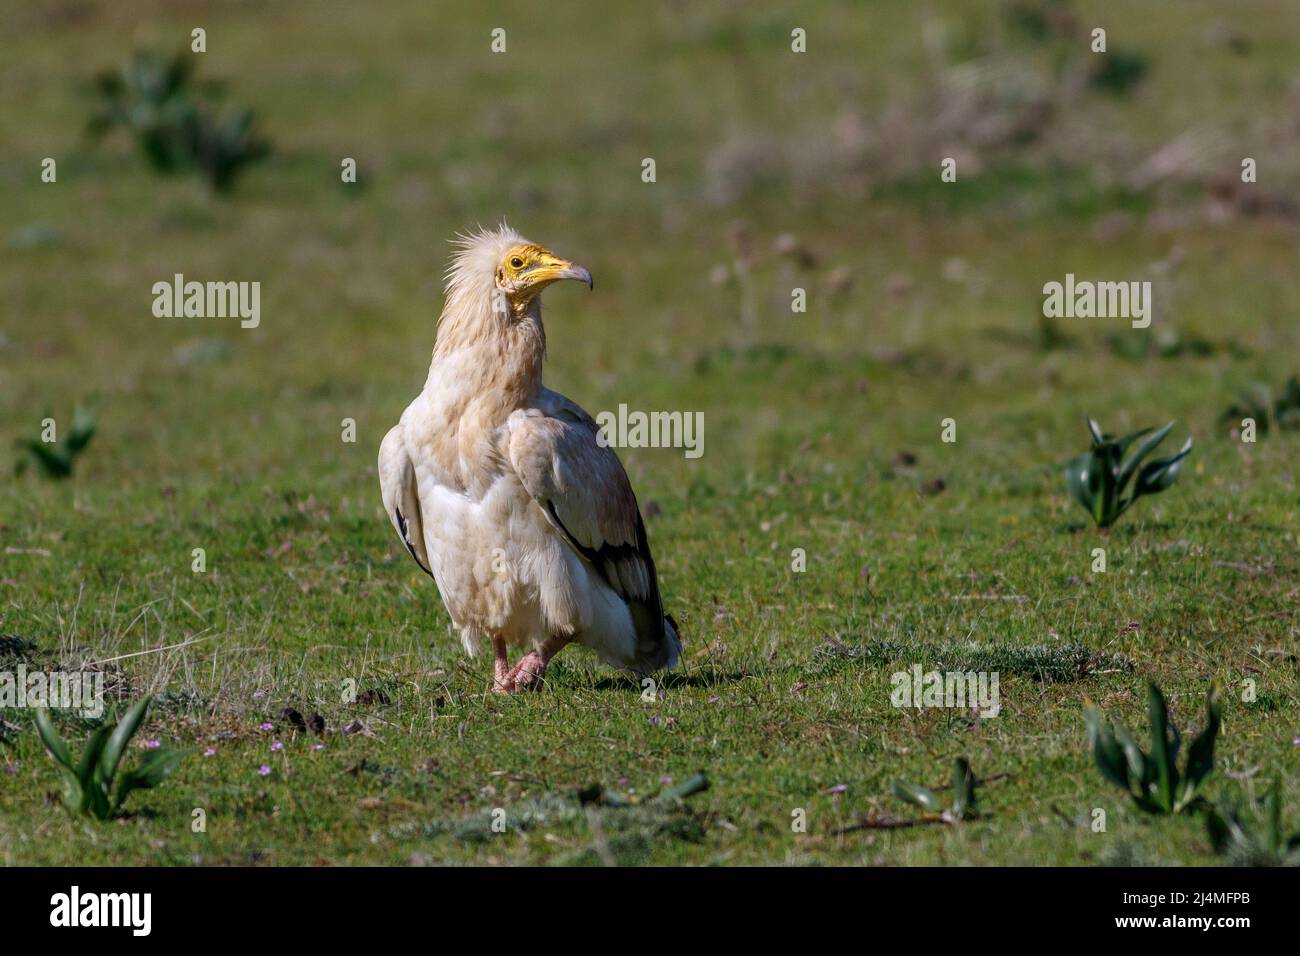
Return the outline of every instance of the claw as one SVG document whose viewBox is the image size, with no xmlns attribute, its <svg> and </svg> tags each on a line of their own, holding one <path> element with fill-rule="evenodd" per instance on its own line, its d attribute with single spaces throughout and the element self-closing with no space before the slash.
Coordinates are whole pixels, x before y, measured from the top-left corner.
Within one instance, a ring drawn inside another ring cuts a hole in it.
<svg viewBox="0 0 1300 956">
<path fill-rule="evenodd" d="M 570 642 L 571 637 L 555 637 L 526 654 L 513 667 L 507 668 L 506 647 L 504 640 L 494 639 L 496 654 L 493 689 L 494 693 L 509 694 L 541 689 L 547 665 L 556 652 Z"/>
<path fill-rule="evenodd" d="M 533 651 L 528 654 L 516 665 L 514 682 L 516 691 L 535 690 L 540 689 L 547 663 L 537 651 Z"/>
</svg>

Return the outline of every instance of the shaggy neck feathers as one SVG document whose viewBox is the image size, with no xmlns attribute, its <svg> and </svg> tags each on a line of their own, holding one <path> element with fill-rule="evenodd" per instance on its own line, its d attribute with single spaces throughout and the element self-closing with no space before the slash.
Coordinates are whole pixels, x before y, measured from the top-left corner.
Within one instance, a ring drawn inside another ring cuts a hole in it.
<svg viewBox="0 0 1300 956">
<path fill-rule="evenodd" d="M 503 420 L 510 412 L 533 401 L 541 387 L 542 364 L 546 346 L 539 296 L 520 306 L 508 302 L 497 287 L 495 277 L 498 265 L 512 246 L 527 241 L 503 223 L 499 228 L 461 237 L 447 275 L 445 305 L 439 321 L 429 380 L 445 388 L 452 383 L 439 379 L 439 365 L 455 362 L 457 367 L 456 381 L 461 402 L 478 404 L 492 418 Z"/>
</svg>

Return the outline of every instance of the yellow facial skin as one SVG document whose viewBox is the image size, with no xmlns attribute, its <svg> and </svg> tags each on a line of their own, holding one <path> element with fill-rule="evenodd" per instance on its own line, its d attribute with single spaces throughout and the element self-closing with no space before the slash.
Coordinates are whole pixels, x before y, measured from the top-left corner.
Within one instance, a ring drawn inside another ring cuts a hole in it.
<svg viewBox="0 0 1300 956">
<path fill-rule="evenodd" d="M 573 279 L 584 282 L 594 289 L 594 283 L 588 270 L 556 255 L 540 245 L 524 244 L 510 248 L 497 270 L 497 284 L 517 301 L 529 301 L 548 285 L 563 279 Z"/>
</svg>

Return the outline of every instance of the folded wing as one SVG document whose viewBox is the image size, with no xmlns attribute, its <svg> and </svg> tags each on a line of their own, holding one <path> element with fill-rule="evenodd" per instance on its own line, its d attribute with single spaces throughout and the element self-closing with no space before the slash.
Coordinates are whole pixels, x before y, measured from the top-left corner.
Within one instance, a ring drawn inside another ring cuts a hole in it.
<svg viewBox="0 0 1300 956">
<path fill-rule="evenodd" d="M 425 545 L 422 516 L 414 468 L 403 439 L 402 425 L 391 428 L 381 444 L 378 462 L 382 498 L 385 510 L 407 551 L 426 574 L 433 576 Z"/>
<path fill-rule="evenodd" d="M 639 656 L 652 657 L 667 638 L 656 572 L 637 502 L 624 468 L 613 450 L 598 443 L 596 423 L 577 406 L 554 393 L 546 393 L 540 407 L 513 413 L 508 422 L 508 459 L 524 487 L 566 541 L 592 565 L 611 589 L 627 604 L 636 630 Z"/>
</svg>

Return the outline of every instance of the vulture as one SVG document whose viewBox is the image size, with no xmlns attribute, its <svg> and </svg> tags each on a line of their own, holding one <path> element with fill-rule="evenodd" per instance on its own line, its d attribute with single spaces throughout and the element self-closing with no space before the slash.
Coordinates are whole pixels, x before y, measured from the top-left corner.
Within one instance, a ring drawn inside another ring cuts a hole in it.
<svg viewBox="0 0 1300 956">
<path fill-rule="evenodd" d="M 407 553 L 433 580 L 466 652 L 472 657 L 490 643 L 495 655 L 493 690 L 504 694 L 540 688 L 548 662 L 570 642 L 585 646 L 606 664 L 642 675 L 673 667 L 682 648 L 675 620 L 664 613 L 655 566 L 637 501 L 625 470 L 591 416 L 572 400 L 542 385 L 542 367 L 546 344 L 540 293 L 552 283 L 571 278 L 595 288 L 589 271 L 526 239 L 504 224 L 458 238 L 445 284 L 445 297 L 426 383 L 381 443 L 377 464 L 384 509 Z M 508 655 L 512 646 L 525 651 L 512 667 Z"/>
</svg>

